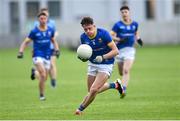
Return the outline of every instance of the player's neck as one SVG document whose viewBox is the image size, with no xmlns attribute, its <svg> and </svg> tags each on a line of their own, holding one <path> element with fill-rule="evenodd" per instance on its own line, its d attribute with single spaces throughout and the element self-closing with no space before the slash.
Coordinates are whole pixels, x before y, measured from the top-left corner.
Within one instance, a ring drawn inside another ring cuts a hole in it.
<svg viewBox="0 0 180 121">
<path fill-rule="evenodd" d="M 42 31 L 46 31 L 47 27 L 47 25 L 39 25 L 39 29 Z"/>
<path fill-rule="evenodd" d="M 96 37 L 97 33 L 97 28 L 92 36 L 89 36 L 90 39 L 94 39 Z"/>
<path fill-rule="evenodd" d="M 129 17 L 128 19 L 124 19 L 122 20 L 123 22 L 124 23 L 128 25 L 132 23 L 132 21 Z"/>
</svg>

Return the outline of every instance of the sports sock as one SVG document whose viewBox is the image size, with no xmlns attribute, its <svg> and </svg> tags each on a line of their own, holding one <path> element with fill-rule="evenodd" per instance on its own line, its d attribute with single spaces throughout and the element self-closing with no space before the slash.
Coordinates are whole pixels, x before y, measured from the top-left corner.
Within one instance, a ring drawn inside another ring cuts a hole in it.
<svg viewBox="0 0 180 121">
<path fill-rule="evenodd" d="M 110 83 L 110 84 L 109 88 L 112 89 L 114 89 L 116 87 L 115 83 Z"/>
<path fill-rule="evenodd" d="M 55 87 L 56 85 L 56 80 L 55 79 L 51 79 L 51 86 Z"/>
<path fill-rule="evenodd" d="M 56 79 L 51 79 L 51 81 L 56 81 Z"/>
<path fill-rule="evenodd" d="M 85 107 L 81 105 L 83 104 L 81 104 L 78 109 L 81 111 L 82 111 L 86 108 Z"/>
<path fill-rule="evenodd" d="M 40 97 L 44 97 L 44 95 L 42 94 L 40 94 Z"/>
</svg>

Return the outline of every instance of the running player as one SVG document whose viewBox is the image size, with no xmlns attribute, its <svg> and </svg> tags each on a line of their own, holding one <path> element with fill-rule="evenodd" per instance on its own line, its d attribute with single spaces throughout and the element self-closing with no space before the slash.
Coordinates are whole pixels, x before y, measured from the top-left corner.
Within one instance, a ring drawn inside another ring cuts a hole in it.
<svg viewBox="0 0 180 121">
<path fill-rule="evenodd" d="M 50 62 L 51 60 L 51 66 L 49 71 L 49 75 L 51 80 L 50 83 L 51 81 L 51 86 L 54 87 L 56 87 L 57 78 L 57 74 L 56 59 L 55 50 L 53 45 L 51 41 L 51 57 Z M 57 35 L 57 33 L 55 25 L 55 21 L 51 19 L 48 19 L 47 24 L 47 25 L 53 29 L 54 29 L 55 33 L 55 39 Z M 49 12 L 47 8 L 43 8 L 39 11 L 45 13 L 49 18 Z M 35 73 L 36 73 L 34 68 L 32 68 L 31 75 L 31 79 L 34 80 L 35 78 Z M 34 26 L 36 27 L 39 26 L 39 21 L 36 21 Z"/>
<path fill-rule="evenodd" d="M 132 66 L 134 62 L 135 56 L 135 50 L 134 45 L 136 41 L 141 46 L 143 46 L 143 42 L 139 36 L 138 31 L 138 23 L 130 18 L 130 11 L 128 6 L 122 6 L 120 9 L 122 20 L 119 21 L 115 23 L 112 29 L 111 33 L 112 37 L 116 44 L 119 50 L 119 55 L 116 57 L 118 66 L 119 73 L 122 77 L 123 88 L 123 92 L 121 96 L 122 99 L 126 94 L 126 91 L 130 77 L 130 71 Z"/>
<path fill-rule="evenodd" d="M 51 64 L 50 66 L 51 51 L 50 44 L 52 42 L 55 48 L 56 57 L 57 56 L 59 56 L 59 48 L 57 43 L 54 38 L 54 34 L 55 32 L 52 28 L 47 25 L 48 16 L 44 13 L 39 13 L 38 16 L 39 23 L 40 23 L 38 27 L 36 27 L 32 30 L 31 31 L 29 35 L 22 43 L 20 47 L 19 52 L 17 57 L 19 58 L 23 58 L 23 53 L 25 49 L 30 42 L 33 42 L 33 62 L 37 70 L 36 76 L 39 81 L 39 86 L 40 100 L 45 100 L 45 94 L 44 96 L 45 88 L 45 82 L 47 79 L 48 72 L 50 68 Z"/>
<path fill-rule="evenodd" d="M 79 108 L 75 111 L 75 115 L 81 115 L 83 110 L 89 106 L 95 98 L 97 94 L 106 90 L 102 90 L 102 88 L 106 88 L 110 86 L 109 83 L 106 82 L 110 76 L 112 71 L 114 61 L 114 57 L 118 54 L 118 50 L 109 33 L 105 30 L 100 28 L 96 28 L 96 27 L 93 22 L 93 19 L 89 17 L 84 17 L 81 22 L 81 24 L 84 30 L 84 32 L 81 36 L 81 44 L 87 44 L 91 46 L 93 50 L 93 53 L 90 59 L 89 58 L 88 68 L 88 76 L 87 80 L 88 84 L 88 92 L 82 103 L 80 104 Z M 116 89 L 122 90 L 122 87 L 121 87 L 118 82 L 117 84 L 113 83 L 114 87 L 112 88 L 118 88 Z M 79 56 L 78 58 L 84 62 L 84 61 L 88 61 L 88 60 L 81 59 Z"/>
</svg>

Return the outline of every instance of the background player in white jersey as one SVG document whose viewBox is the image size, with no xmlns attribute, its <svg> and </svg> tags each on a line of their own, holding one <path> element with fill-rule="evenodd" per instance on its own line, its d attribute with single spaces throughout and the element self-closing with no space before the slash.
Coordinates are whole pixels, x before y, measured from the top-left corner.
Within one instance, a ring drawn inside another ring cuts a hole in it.
<svg viewBox="0 0 180 121">
<path fill-rule="evenodd" d="M 119 50 L 119 54 L 116 58 L 118 65 L 119 73 L 122 77 L 123 88 L 123 92 L 121 96 L 122 98 L 124 97 L 126 93 L 126 89 L 128 85 L 128 83 L 130 76 L 130 70 L 133 64 L 135 57 L 135 50 L 134 45 L 136 41 L 137 41 L 140 46 L 143 46 L 143 43 L 138 34 L 138 23 L 130 19 L 130 11 L 128 6 L 122 6 L 120 9 L 122 20 L 119 21 L 115 23 L 112 29 L 111 33 L 112 37 L 116 44 Z"/>
<path fill-rule="evenodd" d="M 39 14 L 38 15 L 38 19 L 40 24 L 32 30 L 31 31 L 29 35 L 22 43 L 20 47 L 19 52 L 17 57 L 19 58 L 23 58 L 23 54 L 24 50 L 31 41 L 33 42 L 33 62 L 37 70 L 36 77 L 38 78 L 39 82 L 39 86 L 40 100 L 45 100 L 44 91 L 45 93 L 45 82 L 47 79 L 48 72 L 50 68 L 51 64 L 50 66 L 51 51 L 50 44 L 52 42 L 55 48 L 56 55 L 59 56 L 59 48 L 57 43 L 54 38 L 54 34 L 55 32 L 51 27 L 47 26 L 47 23 L 48 17 L 45 13 L 41 13 Z"/>
<path fill-rule="evenodd" d="M 92 103 L 92 102 L 95 98 L 97 94 L 103 91 L 101 88 L 107 87 L 107 84 L 109 88 L 109 84 L 107 83 L 106 82 L 110 76 L 111 74 L 114 62 L 114 57 L 118 54 L 118 50 L 110 35 L 107 31 L 103 29 L 97 28 L 96 27 L 93 22 L 93 19 L 89 17 L 84 17 L 81 22 L 81 24 L 84 30 L 84 32 L 81 36 L 81 44 L 86 44 L 90 45 L 93 50 L 93 53 L 89 60 L 88 65 L 88 76 L 87 80 L 88 88 L 88 93 L 79 107 L 75 112 L 76 115 L 81 115 L 83 110 L 90 104 Z M 122 86 L 119 85 L 119 82 L 116 86 L 119 90 L 122 90 Z M 83 59 L 82 59 L 79 57 L 82 61 L 88 61 Z M 114 87 L 115 89 L 115 83 L 112 84 L 114 84 Z"/>
<path fill-rule="evenodd" d="M 50 62 L 51 60 L 51 66 L 49 71 L 49 75 L 51 80 L 51 85 L 52 87 L 56 87 L 57 78 L 57 74 L 56 59 L 55 50 L 52 42 L 51 45 L 51 57 Z M 47 25 L 53 29 L 54 29 L 55 33 L 55 38 L 57 37 L 57 33 L 55 25 L 55 21 L 49 18 L 49 12 L 47 8 L 44 8 L 40 9 L 40 11 L 41 12 L 45 13 L 48 17 Z M 34 80 L 35 78 L 35 74 L 36 72 L 34 68 L 32 68 L 31 75 L 31 79 Z M 36 27 L 39 26 L 39 21 L 36 21 L 34 26 Z"/>
</svg>

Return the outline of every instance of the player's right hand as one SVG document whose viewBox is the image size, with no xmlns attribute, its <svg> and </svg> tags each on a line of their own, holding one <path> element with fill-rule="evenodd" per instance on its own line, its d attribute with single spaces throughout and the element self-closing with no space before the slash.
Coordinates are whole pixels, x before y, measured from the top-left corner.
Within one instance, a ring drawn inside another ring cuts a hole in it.
<svg viewBox="0 0 180 121">
<path fill-rule="evenodd" d="M 137 41 L 138 44 L 142 47 L 143 46 L 143 42 L 141 38 L 140 37 Z"/>
<path fill-rule="evenodd" d="M 127 41 L 128 41 L 128 37 L 126 37 L 121 39 L 119 39 L 121 40 L 118 42 L 123 43 Z"/>
<path fill-rule="evenodd" d="M 60 51 L 59 50 L 55 50 L 55 54 L 58 59 L 60 55 Z"/>
<path fill-rule="evenodd" d="M 23 57 L 23 52 L 19 52 L 17 56 L 18 59 L 22 59 Z"/>
<path fill-rule="evenodd" d="M 101 56 L 96 56 L 96 59 L 95 57 L 94 62 L 100 63 L 104 60 L 103 56 L 99 55 Z"/>
<path fill-rule="evenodd" d="M 76 57 L 81 60 L 83 62 L 87 62 L 88 60 L 89 59 L 84 59 L 78 56 Z"/>
</svg>

